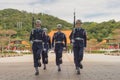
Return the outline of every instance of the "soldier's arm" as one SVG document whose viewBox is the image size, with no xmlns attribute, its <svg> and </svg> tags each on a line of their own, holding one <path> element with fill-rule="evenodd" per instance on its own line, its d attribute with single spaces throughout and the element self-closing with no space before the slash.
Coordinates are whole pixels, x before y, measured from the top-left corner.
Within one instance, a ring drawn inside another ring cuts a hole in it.
<svg viewBox="0 0 120 80">
<path fill-rule="evenodd" d="M 74 39 L 73 38 L 73 31 L 72 31 L 69 37 L 70 40 Z"/>
<path fill-rule="evenodd" d="M 48 42 L 49 40 L 48 44 L 49 42 L 49 47 L 51 50 L 51 40 L 49 36 L 48 36 L 49 38 Z"/>
<path fill-rule="evenodd" d="M 88 46 L 87 45 L 87 34 L 85 30 L 84 31 L 83 33 L 84 37 L 84 47 Z"/>
<path fill-rule="evenodd" d="M 74 41 L 74 34 L 75 30 L 74 32 L 75 29 L 73 29 L 69 37 L 70 41 L 70 43 L 73 43 Z"/>
<path fill-rule="evenodd" d="M 31 44 L 33 41 L 33 37 L 34 39 L 33 34 L 33 29 L 30 34 L 29 42 L 30 40 Z"/>
<path fill-rule="evenodd" d="M 64 37 L 65 47 L 67 47 L 67 40 L 65 35 L 64 33 Z"/>
<path fill-rule="evenodd" d="M 52 47 L 54 47 L 54 46 L 55 34 L 54 34 L 52 38 Z"/>
<path fill-rule="evenodd" d="M 46 36 L 44 30 L 42 33 L 42 41 L 45 42 L 45 38 Z"/>
</svg>

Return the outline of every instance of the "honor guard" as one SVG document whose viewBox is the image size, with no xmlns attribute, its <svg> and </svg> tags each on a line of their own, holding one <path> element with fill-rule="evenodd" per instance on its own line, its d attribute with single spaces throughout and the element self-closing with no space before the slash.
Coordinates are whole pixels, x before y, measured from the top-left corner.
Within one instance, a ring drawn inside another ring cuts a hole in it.
<svg viewBox="0 0 120 80">
<path fill-rule="evenodd" d="M 43 28 L 44 33 L 45 31 L 45 36 L 44 43 L 43 44 L 44 48 L 42 52 L 42 63 L 44 64 L 44 68 L 42 69 L 46 70 L 46 64 L 48 64 L 48 50 L 51 49 L 51 41 L 49 35 L 47 33 L 48 29 L 47 31 L 47 28 Z"/>
<path fill-rule="evenodd" d="M 62 25 L 60 24 L 57 25 L 57 30 L 59 30 L 55 33 L 54 34 L 52 40 L 52 47 L 55 47 L 54 52 L 55 50 L 56 60 L 56 64 L 58 67 L 58 71 L 62 71 L 61 70 L 60 64 L 62 64 L 62 54 L 63 48 L 66 48 L 66 37 L 64 33 L 62 32 L 61 31 Z"/>
<path fill-rule="evenodd" d="M 77 20 L 76 23 L 75 27 L 72 31 L 70 35 L 70 40 L 73 45 L 74 57 L 74 61 L 77 72 L 77 74 L 80 74 L 80 69 L 84 68 L 83 67 L 81 63 L 81 62 L 83 59 L 83 53 L 84 55 L 83 51 L 84 53 L 84 49 L 86 46 L 86 32 L 82 27 L 81 29 L 81 24 L 82 24 L 81 20 Z"/>
<path fill-rule="evenodd" d="M 34 62 L 35 72 L 36 70 L 35 75 L 39 75 L 39 72 L 38 67 L 41 67 L 41 62 L 40 61 L 43 49 L 43 42 L 45 38 L 45 34 L 43 30 L 41 28 L 41 21 L 40 20 L 36 20 L 35 24 L 35 28 L 32 30 L 30 35 L 30 39 L 29 39 L 32 44 L 32 46 L 33 56 Z"/>
</svg>

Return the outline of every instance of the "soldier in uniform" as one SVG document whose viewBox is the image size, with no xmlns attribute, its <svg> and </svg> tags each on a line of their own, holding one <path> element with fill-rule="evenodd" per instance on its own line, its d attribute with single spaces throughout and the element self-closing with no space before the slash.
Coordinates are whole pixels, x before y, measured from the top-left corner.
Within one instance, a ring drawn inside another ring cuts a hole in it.
<svg viewBox="0 0 120 80">
<path fill-rule="evenodd" d="M 84 49 L 86 46 L 86 32 L 82 27 L 81 29 L 81 24 L 82 24 L 81 20 L 77 20 L 76 23 L 75 27 L 72 31 L 70 35 L 70 40 L 73 45 L 74 57 L 74 61 L 77 72 L 77 74 L 80 74 L 80 69 L 84 68 L 83 67 L 82 63 L 81 62 L 83 59 L 83 53 L 84 55 L 83 51 L 84 53 Z"/>
<path fill-rule="evenodd" d="M 66 49 L 66 37 L 64 33 L 62 32 L 61 31 L 62 25 L 60 24 L 57 25 L 57 30 L 59 30 L 55 33 L 54 34 L 52 40 L 52 47 L 55 47 L 54 52 L 55 50 L 56 60 L 56 64 L 58 67 L 58 71 L 62 71 L 61 70 L 60 64 L 62 64 L 62 52 L 65 47 Z"/>
<path fill-rule="evenodd" d="M 39 72 L 38 67 L 41 67 L 41 61 L 40 63 L 41 56 L 43 49 L 43 42 L 45 38 L 45 34 L 43 30 L 41 28 L 41 21 L 40 20 L 36 20 L 35 24 L 35 28 L 31 31 L 30 38 L 31 39 L 29 39 L 32 44 L 32 46 L 33 56 L 34 62 L 35 72 L 36 70 L 35 75 L 39 75 Z"/>
<path fill-rule="evenodd" d="M 48 29 L 47 31 L 47 28 L 43 28 L 43 30 L 45 33 L 45 37 L 43 45 L 44 47 L 42 54 L 42 63 L 44 64 L 44 68 L 42 69 L 46 70 L 46 64 L 48 64 L 48 50 L 51 49 L 51 41 L 49 35 L 47 33 Z"/>
</svg>

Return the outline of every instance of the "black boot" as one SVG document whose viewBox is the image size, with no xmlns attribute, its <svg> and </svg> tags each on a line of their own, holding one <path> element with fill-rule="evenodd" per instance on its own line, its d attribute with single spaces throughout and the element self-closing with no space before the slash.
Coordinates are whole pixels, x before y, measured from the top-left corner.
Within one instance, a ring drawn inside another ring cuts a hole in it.
<svg viewBox="0 0 120 80">
<path fill-rule="evenodd" d="M 58 72 L 62 71 L 61 70 L 61 68 L 59 64 L 58 66 Z"/>
<path fill-rule="evenodd" d="M 40 74 L 39 73 L 38 67 L 35 67 L 36 72 L 35 73 L 36 76 Z"/>
<path fill-rule="evenodd" d="M 80 70 L 78 66 L 77 69 L 77 74 L 80 75 Z"/>
<path fill-rule="evenodd" d="M 38 62 L 38 66 L 41 67 L 41 63 L 39 59 Z"/>
<path fill-rule="evenodd" d="M 80 62 L 80 69 L 83 69 L 83 66 Z"/>
<path fill-rule="evenodd" d="M 46 64 L 44 64 L 44 68 L 42 69 L 46 70 Z"/>
<path fill-rule="evenodd" d="M 39 75 L 39 71 L 36 71 L 35 74 L 36 76 Z"/>
</svg>

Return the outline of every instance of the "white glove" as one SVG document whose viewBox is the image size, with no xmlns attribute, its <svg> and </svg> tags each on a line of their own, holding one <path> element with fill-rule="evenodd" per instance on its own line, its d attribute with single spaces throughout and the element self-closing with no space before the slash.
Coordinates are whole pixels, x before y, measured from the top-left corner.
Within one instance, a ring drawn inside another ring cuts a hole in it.
<svg viewBox="0 0 120 80">
<path fill-rule="evenodd" d="M 46 51 L 45 47 L 43 50 L 44 51 Z"/>
<path fill-rule="evenodd" d="M 84 51 L 86 48 L 87 47 L 84 47 Z"/>
<path fill-rule="evenodd" d="M 31 44 L 33 44 L 33 41 L 30 41 Z"/>
<path fill-rule="evenodd" d="M 66 47 L 62 48 L 65 50 L 66 50 Z"/>
<path fill-rule="evenodd" d="M 74 43 L 74 39 L 72 39 L 71 42 Z"/>
</svg>

